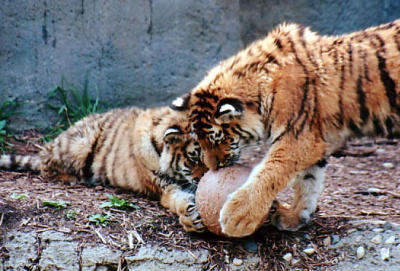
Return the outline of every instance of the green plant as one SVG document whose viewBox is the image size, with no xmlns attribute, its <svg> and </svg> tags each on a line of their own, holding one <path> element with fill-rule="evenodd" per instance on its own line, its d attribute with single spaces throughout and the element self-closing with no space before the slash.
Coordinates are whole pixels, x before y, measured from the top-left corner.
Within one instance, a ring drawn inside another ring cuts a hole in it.
<svg viewBox="0 0 400 271">
<path fill-rule="evenodd" d="M 65 212 L 65 215 L 68 220 L 76 220 L 76 216 L 78 213 L 77 211 L 73 210 L 69 210 Z"/>
<path fill-rule="evenodd" d="M 47 206 L 55 208 L 66 208 L 69 203 L 61 200 L 59 201 L 54 201 L 49 200 L 45 201 L 42 201 L 43 206 Z"/>
<path fill-rule="evenodd" d="M 3 152 L 7 150 L 8 148 L 12 146 L 13 145 L 9 143 L 8 144 L 7 139 L 12 136 L 7 132 L 7 122 L 8 118 L 12 116 L 20 113 L 17 109 L 19 105 L 19 104 L 15 99 L 11 99 L 9 100 L 5 100 L 0 106 L 0 151 Z"/>
<path fill-rule="evenodd" d="M 89 221 L 94 223 L 96 224 L 100 224 L 104 227 L 107 226 L 107 225 L 110 221 L 111 216 L 107 214 L 105 215 L 98 214 L 94 214 L 88 218 Z"/>
<path fill-rule="evenodd" d="M 139 209 L 139 207 L 130 202 L 129 202 L 124 199 L 120 199 L 112 195 L 108 194 L 107 195 L 109 201 L 105 202 L 100 205 L 101 208 L 109 208 L 111 207 L 123 209 L 124 208 L 130 208 Z"/>
<path fill-rule="evenodd" d="M 42 139 L 43 141 L 47 142 L 65 130 L 75 122 L 92 113 L 98 112 L 99 108 L 99 103 L 98 94 L 96 90 L 96 98 L 92 98 L 90 95 L 89 82 L 89 76 L 87 72 L 85 79 L 83 89 L 79 89 L 74 86 L 69 87 L 65 87 L 65 82 L 64 77 L 61 81 L 61 85 L 57 86 L 48 93 L 48 100 L 52 100 L 56 102 L 55 104 L 49 102 L 48 105 L 51 109 L 57 112 L 59 118 L 56 124 Z"/>
<path fill-rule="evenodd" d="M 13 193 L 9 196 L 13 199 L 22 200 L 27 198 L 27 195 L 25 194 L 21 194 Z"/>
</svg>

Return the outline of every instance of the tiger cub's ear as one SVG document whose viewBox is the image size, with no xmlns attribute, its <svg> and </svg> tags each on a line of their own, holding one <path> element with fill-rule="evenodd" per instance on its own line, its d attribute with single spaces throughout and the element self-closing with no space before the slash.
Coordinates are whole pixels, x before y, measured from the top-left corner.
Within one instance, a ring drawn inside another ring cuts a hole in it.
<svg viewBox="0 0 400 271">
<path fill-rule="evenodd" d="M 169 127 L 164 133 L 163 137 L 163 141 L 168 144 L 175 144 L 183 141 L 183 138 L 184 136 L 180 128 L 175 126 L 171 126 L 173 127 Z"/>
<path fill-rule="evenodd" d="M 170 106 L 172 110 L 183 111 L 188 109 L 188 105 L 190 98 L 190 93 L 187 93 L 182 96 L 175 99 Z"/>
<path fill-rule="evenodd" d="M 237 119 L 241 117 L 243 113 L 243 106 L 241 101 L 237 99 L 231 98 L 227 98 L 221 100 L 217 108 L 215 115 L 216 120 L 221 123 L 226 123 L 234 119 Z"/>
</svg>

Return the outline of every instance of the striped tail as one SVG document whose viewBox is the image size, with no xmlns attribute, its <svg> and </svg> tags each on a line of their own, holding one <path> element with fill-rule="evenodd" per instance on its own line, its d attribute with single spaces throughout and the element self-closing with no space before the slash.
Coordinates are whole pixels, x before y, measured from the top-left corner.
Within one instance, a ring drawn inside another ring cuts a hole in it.
<svg viewBox="0 0 400 271">
<path fill-rule="evenodd" d="M 39 156 L 40 155 L 22 155 L 10 154 L 6 154 L 4 155 L 0 155 L 0 168 L 3 168 L 11 170 L 23 170 L 40 171 L 41 160 Z"/>
</svg>

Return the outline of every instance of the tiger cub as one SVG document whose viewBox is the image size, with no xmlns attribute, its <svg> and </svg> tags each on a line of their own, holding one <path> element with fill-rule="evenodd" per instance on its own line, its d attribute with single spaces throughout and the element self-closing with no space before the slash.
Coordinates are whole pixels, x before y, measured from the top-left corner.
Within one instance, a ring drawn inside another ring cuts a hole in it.
<svg viewBox="0 0 400 271">
<path fill-rule="evenodd" d="M 295 231 L 308 222 L 317 205 L 317 200 L 323 190 L 325 158 L 343 145 L 350 137 L 371 136 L 398 137 L 400 130 L 400 19 L 387 24 L 340 36 L 322 36 L 312 32 L 309 28 L 294 24 L 282 24 L 265 37 L 255 42 L 210 70 L 207 76 L 189 93 L 175 100 L 171 107 L 187 113 L 192 130 L 198 139 L 203 153 L 205 166 L 216 169 L 242 163 L 242 157 L 250 157 L 245 153 L 255 150 L 257 146 L 265 146 L 261 160 L 253 169 L 246 182 L 236 191 L 231 194 L 221 210 L 219 219 L 223 232 L 230 236 L 243 236 L 251 234 L 269 210 L 278 192 L 294 180 L 295 195 L 293 204 L 287 208 L 280 206 L 273 217 L 273 222 L 279 229 Z"/>
<path fill-rule="evenodd" d="M 90 115 L 77 122 L 67 130 L 62 133 L 51 142 L 47 143 L 38 154 L 25 156 L 9 154 L 0 156 L 0 167 L 11 169 L 28 169 L 40 171 L 43 176 L 54 178 L 67 182 L 87 182 L 93 184 L 107 184 L 142 193 L 159 195 L 162 205 L 178 215 L 180 222 L 186 231 L 203 231 L 204 227 L 194 206 L 194 193 L 198 179 L 203 175 L 205 167 L 200 163 L 200 148 L 197 142 L 188 137 L 187 128 L 187 120 L 178 113 L 166 107 L 144 110 L 134 107 L 125 109 L 116 109 L 105 113 Z"/>
</svg>

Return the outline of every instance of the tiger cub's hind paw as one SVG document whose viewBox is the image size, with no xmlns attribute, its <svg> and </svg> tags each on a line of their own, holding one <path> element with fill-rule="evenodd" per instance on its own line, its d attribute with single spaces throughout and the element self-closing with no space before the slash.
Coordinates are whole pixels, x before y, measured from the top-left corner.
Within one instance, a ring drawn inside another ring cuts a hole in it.
<svg viewBox="0 0 400 271">
<path fill-rule="evenodd" d="M 289 206 L 285 204 L 281 204 L 276 201 L 276 212 L 272 215 L 271 222 L 275 227 L 281 231 L 291 231 L 293 232 L 298 230 L 304 226 L 308 224 L 311 219 L 310 214 L 307 210 L 299 211 L 301 212 L 291 210 Z"/>
</svg>

